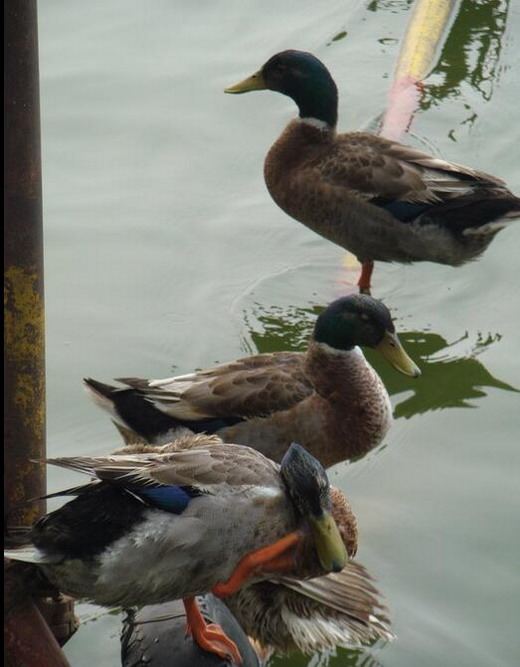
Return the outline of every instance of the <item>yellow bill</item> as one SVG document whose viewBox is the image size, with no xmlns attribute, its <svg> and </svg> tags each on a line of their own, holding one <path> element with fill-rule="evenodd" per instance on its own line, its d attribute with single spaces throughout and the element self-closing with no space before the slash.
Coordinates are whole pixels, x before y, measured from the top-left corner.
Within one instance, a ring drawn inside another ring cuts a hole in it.
<svg viewBox="0 0 520 667">
<path fill-rule="evenodd" d="M 322 518 L 317 519 L 313 517 L 309 517 L 309 521 L 314 538 L 316 548 L 321 565 L 328 572 L 338 572 L 342 570 L 347 563 L 348 559 L 346 548 L 335 521 L 330 512 L 323 512 Z"/>
<path fill-rule="evenodd" d="M 267 87 L 261 71 L 258 71 L 244 80 L 229 87 L 224 90 L 225 93 L 238 94 L 244 93 L 256 90 L 265 90 Z"/>
<path fill-rule="evenodd" d="M 386 330 L 383 340 L 374 348 L 396 369 L 406 375 L 414 377 L 420 377 L 421 371 L 405 351 L 400 342 L 396 334 Z"/>
</svg>

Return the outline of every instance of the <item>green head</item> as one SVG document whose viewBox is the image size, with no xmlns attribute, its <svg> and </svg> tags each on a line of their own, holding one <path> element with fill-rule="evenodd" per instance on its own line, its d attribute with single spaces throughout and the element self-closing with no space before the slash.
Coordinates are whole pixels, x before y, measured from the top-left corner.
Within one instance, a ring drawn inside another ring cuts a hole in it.
<svg viewBox="0 0 520 667">
<path fill-rule="evenodd" d="M 349 351 L 356 346 L 366 346 L 377 350 L 388 360 L 391 365 L 404 374 L 416 377 L 420 376 L 420 370 L 405 352 L 395 332 L 395 328 L 388 308 L 380 301 L 364 294 L 355 294 L 338 299 L 329 305 L 317 319 L 313 335 L 315 342 L 324 343 L 337 350 Z"/>
<path fill-rule="evenodd" d="M 331 513 L 331 506 L 330 487 L 326 472 L 320 463 L 303 448 L 294 442 L 285 455 L 281 463 L 280 473 L 290 496 L 298 512 L 309 522 L 320 562 L 323 568 L 328 572 L 332 571 L 337 572 L 344 568 L 348 559 L 346 548 L 337 526 Z"/>
<path fill-rule="evenodd" d="M 267 89 L 279 92 L 292 98 L 299 108 L 299 117 L 304 118 L 314 118 L 322 121 L 331 127 L 335 127 L 337 123 L 338 94 L 336 85 L 329 72 L 323 63 L 310 53 L 293 50 L 286 50 L 273 56 L 264 64 L 260 70 L 244 80 L 226 89 L 225 92 L 235 94 Z"/>
</svg>

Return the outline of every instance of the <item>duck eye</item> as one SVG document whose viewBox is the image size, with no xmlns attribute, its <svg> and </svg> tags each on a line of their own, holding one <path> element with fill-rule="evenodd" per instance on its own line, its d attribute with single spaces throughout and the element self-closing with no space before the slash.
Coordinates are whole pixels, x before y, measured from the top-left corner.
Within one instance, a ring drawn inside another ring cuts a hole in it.
<svg viewBox="0 0 520 667">
<path fill-rule="evenodd" d="M 371 319 L 370 318 L 366 313 L 361 313 L 360 318 L 362 321 L 367 322 Z"/>
</svg>

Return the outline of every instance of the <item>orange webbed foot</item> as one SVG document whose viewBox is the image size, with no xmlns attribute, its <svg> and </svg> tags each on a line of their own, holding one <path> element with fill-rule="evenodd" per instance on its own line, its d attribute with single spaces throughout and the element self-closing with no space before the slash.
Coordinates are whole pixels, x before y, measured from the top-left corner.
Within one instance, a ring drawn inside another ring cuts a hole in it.
<svg viewBox="0 0 520 667">
<path fill-rule="evenodd" d="M 247 554 L 239 563 L 228 580 L 217 584 L 212 588 L 212 592 L 219 597 L 224 598 L 234 594 L 240 589 L 247 580 L 262 572 L 274 573 L 279 572 L 284 572 L 294 567 L 296 550 L 303 537 L 302 532 L 296 531 L 267 546 Z"/>
<path fill-rule="evenodd" d="M 242 665 L 242 657 L 236 645 L 225 633 L 220 625 L 212 623 L 206 624 L 196 601 L 193 597 L 183 599 L 186 612 L 187 622 L 187 636 L 193 636 L 194 640 L 200 647 L 206 651 L 214 653 L 225 659 L 229 659 L 235 664 Z"/>
</svg>

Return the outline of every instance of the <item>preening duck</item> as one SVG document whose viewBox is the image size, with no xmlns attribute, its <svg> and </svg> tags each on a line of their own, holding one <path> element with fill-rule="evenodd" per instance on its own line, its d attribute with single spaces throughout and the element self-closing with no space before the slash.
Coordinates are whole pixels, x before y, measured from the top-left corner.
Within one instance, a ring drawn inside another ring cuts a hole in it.
<svg viewBox="0 0 520 667">
<path fill-rule="evenodd" d="M 354 560 L 359 545 L 355 518 L 344 494 L 331 486 L 332 514 L 345 543 L 349 559 L 342 571 L 315 578 L 301 580 L 287 574 L 280 574 L 271 580 L 258 581 L 242 587 L 233 594 L 224 598 L 224 602 L 233 613 L 240 626 L 261 650 L 262 655 L 273 653 L 281 655 L 297 651 L 308 653 L 340 647 L 351 648 L 380 639 L 386 641 L 393 639 L 386 608 L 370 574 L 360 563 Z M 155 618 L 161 619 L 171 610 L 170 606 L 160 605 L 140 611 L 140 630 L 129 625 L 126 632 L 139 632 L 139 650 L 146 654 L 166 655 L 169 647 L 180 641 L 179 637 L 169 637 L 165 628 L 161 637 L 162 648 L 154 645 L 157 627 L 148 635 L 147 629 Z M 176 446 L 172 444 L 161 447 L 148 445 L 126 446 L 119 450 L 119 454 L 148 453 L 160 453 Z M 320 568 L 315 551 L 310 549 L 299 557 L 299 567 L 309 571 Z M 206 603 L 215 610 L 217 601 L 210 595 L 205 598 Z M 304 566 L 304 558 L 309 558 L 309 562 Z"/>
<path fill-rule="evenodd" d="M 258 582 L 280 572 L 304 578 L 342 570 L 348 562 L 348 551 L 356 537 L 355 520 L 342 494 L 336 490 L 336 501 L 331 495 L 327 476 L 322 466 L 299 445 L 292 444 L 280 467 L 253 449 L 237 445 L 227 445 L 214 436 L 197 435 L 181 439 L 158 451 L 142 453 L 122 453 L 104 457 L 75 457 L 50 459 L 48 463 L 94 476 L 95 481 L 69 491 L 77 497 L 39 520 L 32 528 L 26 545 L 6 551 L 6 557 L 38 564 L 52 584 L 67 594 L 105 606 L 142 606 L 183 598 L 193 638 L 204 648 L 239 662 L 241 658 L 233 642 L 216 626 L 206 626 L 193 596 L 211 591 L 224 598 L 235 593 L 251 579 Z M 332 512 L 343 522 L 338 528 Z"/>
</svg>

